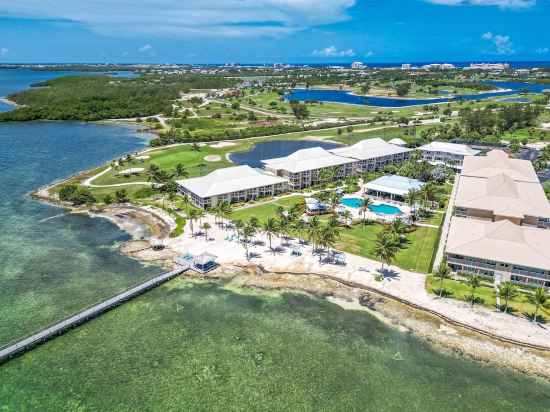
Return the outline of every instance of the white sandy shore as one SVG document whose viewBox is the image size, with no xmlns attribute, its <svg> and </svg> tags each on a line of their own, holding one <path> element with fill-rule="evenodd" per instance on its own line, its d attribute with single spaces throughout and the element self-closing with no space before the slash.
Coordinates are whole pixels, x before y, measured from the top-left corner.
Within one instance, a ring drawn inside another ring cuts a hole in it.
<svg viewBox="0 0 550 412">
<path fill-rule="evenodd" d="M 550 347 L 550 328 L 535 324 L 525 319 L 509 315 L 477 305 L 472 309 L 468 303 L 450 299 L 441 299 L 427 292 L 425 288 L 425 275 L 404 270 L 393 266 L 389 269 L 394 273 L 381 282 L 375 280 L 375 276 L 380 268 L 380 263 L 372 260 L 346 253 L 347 266 L 338 266 L 327 264 L 320 264 L 317 256 L 312 256 L 310 245 L 303 247 L 303 254 L 299 257 L 291 256 L 291 247 L 283 247 L 282 252 L 274 253 L 269 250 L 267 239 L 264 235 L 258 235 L 255 239 L 265 242 L 265 246 L 252 246 L 249 251 L 256 255 L 250 261 L 246 261 L 244 248 L 238 241 L 226 241 L 225 238 L 233 234 L 232 230 L 223 230 L 214 222 L 214 218 L 210 216 L 202 221 L 208 221 L 213 228 L 208 231 L 209 238 L 208 242 L 203 236 L 191 237 L 189 223 L 186 228 L 185 235 L 168 241 L 169 248 L 181 255 L 189 252 L 194 255 L 207 251 L 216 255 L 220 264 L 247 266 L 251 263 L 259 265 L 267 271 L 293 273 L 309 273 L 327 275 L 344 281 L 353 282 L 410 302 L 441 314 L 452 320 L 506 339 L 510 339 L 544 347 Z M 273 247 L 280 246 L 282 241 L 277 238 L 272 238 Z M 291 245 L 298 245 L 297 240 L 291 240 Z M 199 225 L 195 222 L 195 231 Z"/>
</svg>

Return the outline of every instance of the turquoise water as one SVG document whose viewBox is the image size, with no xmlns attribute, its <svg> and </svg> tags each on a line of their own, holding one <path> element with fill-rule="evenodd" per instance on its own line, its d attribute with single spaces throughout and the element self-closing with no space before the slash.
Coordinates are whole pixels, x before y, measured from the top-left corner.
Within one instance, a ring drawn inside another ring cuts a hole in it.
<svg viewBox="0 0 550 412">
<path fill-rule="evenodd" d="M 403 214 L 402 210 L 394 206 L 386 204 L 376 204 L 378 205 L 373 205 L 369 206 L 369 210 L 370 210 L 375 213 L 379 214 L 388 215 L 398 215 Z"/>
<path fill-rule="evenodd" d="M 398 215 L 403 214 L 402 210 L 392 205 L 382 203 L 382 204 L 371 205 L 367 208 L 373 212 L 378 214 L 391 215 Z M 358 198 L 341 198 L 341 204 L 352 208 L 361 208 L 364 204 L 362 199 Z"/>
<path fill-rule="evenodd" d="M 0 346 L 34 330 L 158 272 L 158 268 L 148 268 L 119 254 L 115 248 L 129 237 L 105 219 L 92 219 L 79 215 L 65 215 L 63 209 L 36 202 L 28 196 L 29 192 L 53 181 L 102 163 L 116 156 L 143 147 L 146 143 L 143 134 L 136 135 L 134 128 L 92 124 L 49 122 L 45 123 L 0 123 L 0 162 L 2 166 L 0 176 L 0 306 Z"/>
<path fill-rule="evenodd" d="M 362 199 L 358 198 L 344 198 L 342 199 L 341 200 L 341 204 L 352 208 L 360 208 L 363 206 L 363 202 Z"/>
<path fill-rule="evenodd" d="M 341 309 L 325 301 L 292 294 L 274 298 L 264 294 L 236 294 L 215 284 L 192 287 L 180 278 L 0 367 L 0 410 L 72 411 L 77 410 L 244 410 L 471 411 L 550 411 L 550 386 L 515 373 L 439 353 L 415 337 L 385 326 L 369 314 Z M 115 247 L 129 237 L 106 220 L 64 214 L 62 209 L 34 201 L 27 193 L 41 186 L 144 146 L 146 142 L 132 128 L 80 123 L 40 122 L 0 124 L 0 188 L 0 346 L 157 273 L 159 268 L 144 266 L 119 254 Z"/>
</svg>

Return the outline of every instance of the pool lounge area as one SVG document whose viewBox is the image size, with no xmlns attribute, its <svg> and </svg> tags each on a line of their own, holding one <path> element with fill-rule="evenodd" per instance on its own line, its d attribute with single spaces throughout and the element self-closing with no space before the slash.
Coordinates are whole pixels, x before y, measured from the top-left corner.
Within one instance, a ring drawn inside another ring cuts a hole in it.
<svg viewBox="0 0 550 412">
<path fill-rule="evenodd" d="M 358 221 L 364 219 L 375 221 L 382 223 L 390 223 L 398 218 L 403 220 L 408 223 L 411 215 L 411 211 L 409 207 L 403 204 L 397 202 L 387 201 L 373 200 L 373 203 L 368 206 L 368 213 L 367 211 L 363 217 L 363 210 L 361 209 L 364 203 L 358 192 L 357 194 L 348 196 L 342 198 L 340 204 L 340 214 L 347 210 L 351 213 L 353 220 Z"/>
</svg>

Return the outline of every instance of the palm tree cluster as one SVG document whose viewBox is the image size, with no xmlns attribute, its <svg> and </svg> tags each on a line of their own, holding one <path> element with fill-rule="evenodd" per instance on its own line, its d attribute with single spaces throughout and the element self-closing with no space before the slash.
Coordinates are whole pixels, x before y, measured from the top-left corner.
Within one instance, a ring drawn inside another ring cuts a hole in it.
<svg viewBox="0 0 550 412">
<path fill-rule="evenodd" d="M 384 271 L 384 264 L 390 265 L 399 251 L 407 241 L 406 234 L 408 230 L 408 226 L 400 219 L 395 219 L 391 224 L 386 226 L 378 235 L 374 247 L 374 255 L 382 261 L 382 271 Z"/>
</svg>

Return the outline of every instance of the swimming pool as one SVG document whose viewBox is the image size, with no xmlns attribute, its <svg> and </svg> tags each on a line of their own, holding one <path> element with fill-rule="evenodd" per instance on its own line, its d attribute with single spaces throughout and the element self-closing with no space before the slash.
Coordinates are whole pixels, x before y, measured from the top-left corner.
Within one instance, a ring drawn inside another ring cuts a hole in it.
<svg viewBox="0 0 550 412">
<path fill-rule="evenodd" d="M 399 215 L 403 214 L 403 211 L 397 207 L 387 204 L 379 204 L 375 205 L 369 206 L 369 210 L 377 214 L 390 215 Z"/>
<path fill-rule="evenodd" d="M 379 204 L 371 205 L 368 207 L 370 211 L 377 214 L 390 215 L 399 215 L 404 214 L 402 210 L 390 204 L 381 203 Z M 343 198 L 340 203 L 344 206 L 355 208 L 361 208 L 364 204 L 362 199 L 358 198 Z"/>
<path fill-rule="evenodd" d="M 340 203 L 345 206 L 353 208 L 361 208 L 363 205 L 363 200 L 359 198 L 343 198 Z"/>
</svg>

